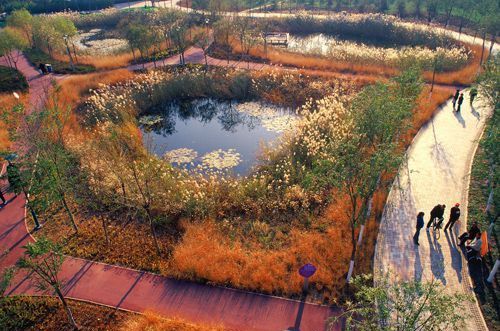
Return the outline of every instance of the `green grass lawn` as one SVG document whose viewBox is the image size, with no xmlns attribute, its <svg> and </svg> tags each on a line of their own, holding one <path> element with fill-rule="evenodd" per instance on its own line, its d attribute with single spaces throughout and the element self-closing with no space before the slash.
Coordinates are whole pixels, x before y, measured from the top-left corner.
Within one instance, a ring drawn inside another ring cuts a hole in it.
<svg viewBox="0 0 500 331">
<path fill-rule="evenodd" d="M 0 93 L 5 93 L 17 91 L 19 92 L 23 92 L 28 90 L 28 83 L 26 79 L 22 74 L 22 73 L 15 69 L 7 67 L 0 66 Z"/>
<path fill-rule="evenodd" d="M 95 67 L 88 65 L 75 64 L 74 70 L 72 70 L 69 62 L 63 62 L 53 59 L 47 54 L 37 49 L 27 49 L 24 53 L 32 64 L 37 68 L 39 63 L 50 63 L 53 68 L 53 72 L 57 74 L 81 74 L 93 72 L 96 70 Z"/>
</svg>

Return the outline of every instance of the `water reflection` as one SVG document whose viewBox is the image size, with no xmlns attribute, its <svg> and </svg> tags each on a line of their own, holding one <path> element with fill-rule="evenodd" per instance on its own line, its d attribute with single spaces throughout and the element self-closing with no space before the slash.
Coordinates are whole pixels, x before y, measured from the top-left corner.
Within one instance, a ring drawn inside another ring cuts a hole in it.
<svg viewBox="0 0 500 331">
<path fill-rule="evenodd" d="M 292 125 L 296 118 L 289 110 L 269 105 L 253 102 L 242 103 L 209 99 L 199 99 L 194 101 L 184 102 L 178 102 L 170 104 L 161 112 L 142 116 L 139 121 L 145 142 L 150 150 L 159 156 L 165 157 L 174 164 L 189 168 L 201 167 L 228 170 L 241 175 L 247 174 L 256 160 L 261 142 L 269 143 L 276 139 L 283 131 Z"/>
</svg>

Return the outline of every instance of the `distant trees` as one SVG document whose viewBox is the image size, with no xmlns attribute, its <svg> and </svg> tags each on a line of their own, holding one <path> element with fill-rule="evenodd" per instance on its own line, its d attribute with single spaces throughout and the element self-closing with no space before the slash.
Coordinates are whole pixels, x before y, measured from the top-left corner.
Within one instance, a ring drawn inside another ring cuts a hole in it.
<svg viewBox="0 0 500 331">
<path fill-rule="evenodd" d="M 194 35 L 193 40 L 195 45 L 203 50 L 205 65 L 208 66 L 207 55 L 207 51 L 211 43 L 211 41 L 210 34 L 205 30 L 201 30 Z"/>
<path fill-rule="evenodd" d="M 191 24 L 187 17 L 176 12 L 159 8 L 159 9 L 152 13 L 148 13 L 139 15 L 132 20 L 128 18 L 120 23 L 124 30 L 124 36 L 127 40 L 133 53 L 135 59 L 137 62 L 136 51 L 139 53 L 140 58 L 144 61 L 151 58 L 156 66 L 159 54 L 165 47 L 176 47 L 181 54 L 181 63 L 183 60 L 183 53 L 191 44 L 187 36 Z"/>
<path fill-rule="evenodd" d="M 26 38 L 18 31 L 14 29 L 10 28 L 6 28 L 0 31 L 0 56 L 5 56 L 10 67 L 17 69 L 17 63 L 22 52 L 22 51 L 28 47 L 28 42 Z"/>
<path fill-rule="evenodd" d="M 11 14 L 7 19 L 7 25 L 11 27 L 17 28 L 23 32 L 31 47 L 33 45 L 32 34 L 33 18 L 31 14 L 27 10 L 23 8 L 24 9 L 17 10 L 11 13 Z"/>
</svg>

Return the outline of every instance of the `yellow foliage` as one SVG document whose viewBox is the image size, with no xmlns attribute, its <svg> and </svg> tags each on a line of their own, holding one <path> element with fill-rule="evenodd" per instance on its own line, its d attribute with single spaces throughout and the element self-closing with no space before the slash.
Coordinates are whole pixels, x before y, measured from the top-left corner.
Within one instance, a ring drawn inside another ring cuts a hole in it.
<svg viewBox="0 0 500 331">
<path fill-rule="evenodd" d="M 124 331 L 166 331 L 224 331 L 223 327 L 205 325 L 189 323 L 180 319 L 166 319 L 159 315 L 149 311 L 144 313 L 144 315 L 136 315 L 131 317 L 123 323 L 120 329 Z"/>
</svg>

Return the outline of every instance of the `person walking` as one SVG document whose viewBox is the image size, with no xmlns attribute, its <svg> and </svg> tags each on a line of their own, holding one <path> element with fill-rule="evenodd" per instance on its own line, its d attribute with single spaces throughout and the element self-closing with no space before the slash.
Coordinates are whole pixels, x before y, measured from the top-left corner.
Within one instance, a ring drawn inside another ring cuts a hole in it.
<svg viewBox="0 0 500 331">
<path fill-rule="evenodd" d="M 457 89 L 453 97 L 452 103 L 453 105 L 453 110 L 455 110 L 457 100 L 458 100 L 460 94 L 460 90 L 458 89 Z"/>
<path fill-rule="evenodd" d="M 43 76 L 44 75 L 48 72 L 47 71 L 46 66 L 42 63 L 40 63 L 39 66 L 38 66 Z"/>
<path fill-rule="evenodd" d="M 460 112 L 462 104 L 464 100 L 464 98 L 463 93 L 461 93 L 459 98 L 458 99 L 458 103 L 457 112 Z"/>
<path fill-rule="evenodd" d="M 439 220 L 438 226 L 440 227 L 442 222 L 442 218 L 444 214 L 445 207 L 446 207 L 443 203 L 443 205 L 438 204 L 431 210 L 430 214 L 430 218 L 427 224 L 427 231 L 430 228 L 435 218 L 438 218 Z"/>
<path fill-rule="evenodd" d="M 420 230 L 424 227 L 424 212 L 419 212 L 417 216 L 416 231 L 413 237 L 414 242 L 418 247 L 419 243 L 418 241 L 419 239 Z"/>
<path fill-rule="evenodd" d="M 445 226 L 444 231 L 447 231 L 448 228 L 452 229 L 456 221 L 459 219 L 460 215 L 460 210 L 459 208 L 460 204 L 458 203 L 456 203 L 454 207 L 452 207 L 450 211 L 450 215 L 449 220 Z"/>
<path fill-rule="evenodd" d="M 477 89 L 476 87 L 472 87 L 470 91 L 470 105 L 472 108 L 474 100 L 476 97 L 478 93 Z"/>
</svg>

